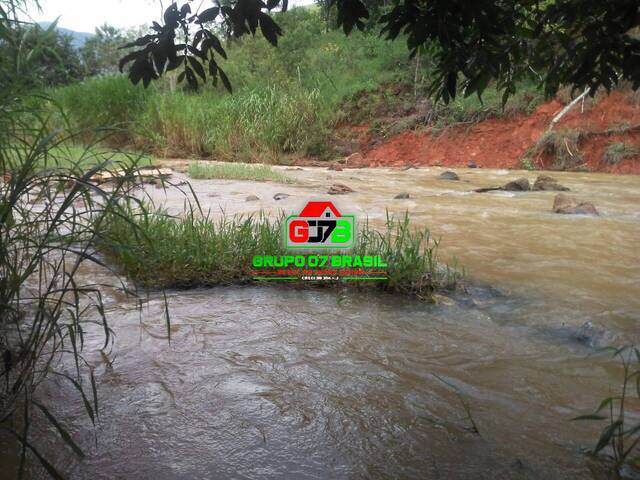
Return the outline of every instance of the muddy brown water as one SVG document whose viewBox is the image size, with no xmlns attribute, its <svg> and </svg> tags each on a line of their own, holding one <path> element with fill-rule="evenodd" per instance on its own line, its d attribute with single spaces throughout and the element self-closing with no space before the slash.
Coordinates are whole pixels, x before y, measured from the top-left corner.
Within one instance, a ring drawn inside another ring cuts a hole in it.
<svg viewBox="0 0 640 480">
<path fill-rule="evenodd" d="M 88 333 L 85 347 L 99 381 L 101 418 L 95 431 L 70 387 L 52 382 L 42 391 L 87 450 L 88 457 L 80 462 L 62 448 L 52 432 L 43 430 L 40 440 L 46 451 L 53 452 L 56 465 L 71 478 L 333 479 L 362 478 L 589 478 L 592 474 L 583 450 L 594 445 L 600 425 L 569 421 L 576 415 L 588 412 L 618 384 L 620 365 L 595 351 L 599 347 L 640 341 L 640 177 L 573 173 L 552 174 L 579 197 L 593 202 L 603 215 L 596 217 L 551 214 L 554 192 L 470 194 L 473 188 L 500 184 L 522 175 L 535 179 L 534 173 L 491 170 L 459 170 L 460 182 L 436 179 L 441 169 L 327 171 L 311 168 L 284 172 L 298 179 L 298 185 L 211 180 L 192 182 L 204 207 L 232 214 L 259 210 L 296 212 L 310 199 L 322 199 L 330 182 L 349 184 L 357 192 L 332 198 L 341 209 L 381 224 L 388 208 L 393 214 L 408 210 L 414 223 L 429 226 L 440 239 L 443 260 L 457 259 L 466 269 L 469 291 L 446 297 L 433 306 L 395 296 L 334 290 L 300 290 L 277 286 L 228 287 L 168 293 L 172 319 L 170 345 L 168 341 L 161 297 L 152 294 L 139 313 L 134 302 L 113 293 L 109 298 L 110 322 L 117 335 L 110 368 L 97 351 L 103 340 L 99 331 Z M 184 206 L 181 195 L 151 188 L 154 198 L 177 212 Z M 280 191 L 291 196 L 278 202 L 271 197 Z M 409 192 L 408 200 L 393 200 L 394 194 Z M 244 202 L 247 195 L 258 195 L 260 202 Z M 632 415 L 638 416 L 638 404 L 632 404 Z M 479 431 L 476 435 L 465 405 Z"/>
</svg>

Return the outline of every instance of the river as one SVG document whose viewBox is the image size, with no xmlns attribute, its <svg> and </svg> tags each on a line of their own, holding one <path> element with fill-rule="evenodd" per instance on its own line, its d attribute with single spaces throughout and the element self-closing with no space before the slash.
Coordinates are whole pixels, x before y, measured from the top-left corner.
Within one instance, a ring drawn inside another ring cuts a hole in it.
<svg viewBox="0 0 640 480">
<path fill-rule="evenodd" d="M 595 217 L 552 214 L 554 192 L 519 192 L 471 193 L 475 188 L 501 184 L 524 175 L 532 180 L 540 173 L 459 168 L 460 182 L 437 179 L 441 169 L 294 170 L 278 167 L 299 181 L 294 185 L 216 180 L 191 182 L 204 208 L 216 213 L 297 212 L 309 200 L 323 199 L 328 185 L 339 181 L 356 192 L 331 198 L 343 210 L 381 225 L 387 213 L 409 212 L 415 225 L 427 225 L 441 239 L 440 254 L 445 261 L 457 261 L 466 271 L 466 290 L 444 296 L 434 305 L 390 295 L 334 290 L 314 290 L 265 285 L 168 292 L 172 321 L 170 345 L 168 341 L 161 295 L 152 294 L 139 312 L 135 303 L 114 292 L 108 296 L 108 315 L 117 336 L 109 367 L 97 350 L 103 341 L 99 331 L 87 333 L 85 348 L 99 380 L 100 420 L 95 431 L 70 386 L 50 381 L 41 391 L 87 450 L 87 458 L 80 462 L 70 453 L 63 453 L 53 432 L 42 432 L 44 451 L 56 452 L 56 465 L 71 478 L 237 479 L 466 478 L 591 478 L 594 465 L 583 453 L 596 442 L 601 423 L 571 422 L 571 418 L 590 411 L 618 385 L 622 371 L 617 361 L 596 352 L 599 347 L 640 342 L 640 177 L 579 173 L 551 173 L 576 196 L 594 203 L 602 215 Z M 183 207 L 183 196 L 151 187 L 147 191 L 159 202 L 177 212 Z M 629 404 L 634 418 L 640 416 L 638 402 Z M 392 199 L 402 191 L 410 194 L 409 200 Z M 290 194 L 285 200 L 273 201 L 274 193 Z M 257 195 L 261 201 L 245 202 L 247 195 Z"/>
</svg>

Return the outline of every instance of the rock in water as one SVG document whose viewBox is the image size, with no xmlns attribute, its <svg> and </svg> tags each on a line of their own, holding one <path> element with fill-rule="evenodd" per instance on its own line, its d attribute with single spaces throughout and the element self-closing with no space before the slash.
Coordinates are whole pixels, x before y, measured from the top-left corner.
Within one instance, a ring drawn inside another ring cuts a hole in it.
<svg viewBox="0 0 640 480">
<path fill-rule="evenodd" d="M 474 160 L 470 160 L 467 165 L 468 168 L 478 168 L 478 166 Z"/>
<path fill-rule="evenodd" d="M 330 186 L 327 192 L 327 193 L 331 195 L 344 194 L 349 193 L 354 191 L 354 190 L 347 186 L 343 184 L 338 184 L 338 183 Z"/>
<path fill-rule="evenodd" d="M 530 187 L 529 180 L 523 177 L 510 182 L 509 182 L 503 186 L 503 190 L 508 191 L 529 191 Z"/>
<path fill-rule="evenodd" d="M 278 201 L 289 197 L 291 195 L 284 193 L 276 193 L 273 198 L 274 200 Z"/>
<path fill-rule="evenodd" d="M 405 192 L 401 193 L 400 193 L 395 196 L 394 195 L 394 199 L 408 199 L 410 198 L 410 194 Z"/>
<path fill-rule="evenodd" d="M 578 201 L 573 197 L 567 195 L 561 194 L 555 195 L 554 202 L 552 210 L 556 213 L 568 213 L 566 211 L 576 206 Z"/>
<path fill-rule="evenodd" d="M 475 189 L 474 192 L 479 193 L 483 193 L 493 191 L 499 191 L 503 190 L 503 187 L 498 187 L 500 186 L 496 187 L 487 187 Z"/>
<path fill-rule="evenodd" d="M 247 202 L 259 201 L 261 199 L 258 196 L 254 195 L 250 195 L 246 197 L 245 200 Z"/>
<path fill-rule="evenodd" d="M 343 168 L 339 165 L 330 165 L 328 168 L 329 171 L 343 171 Z"/>
<path fill-rule="evenodd" d="M 569 191 L 570 189 L 558 183 L 557 180 L 550 176 L 544 175 L 539 175 L 535 181 L 533 186 L 533 190 L 540 191 Z"/>
<path fill-rule="evenodd" d="M 455 172 L 451 171 L 445 171 L 439 175 L 439 179 L 448 180 L 459 180 L 459 177 Z"/>
<path fill-rule="evenodd" d="M 582 202 L 577 205 L 575 212 L 577 214 L 588 215 L 599 216 L 599 213 L 596 208 L 592 203 L 588 202 Z"/>
<path fill-rule="evenodd" d="M 580 202 L 574 197 L 563 194 L 558 194 L 554 199 L 553 212 L 563 214 L 578 214 L 599 216 L 599 213 L 594 205 L 588 202 Z"/>
</svg>

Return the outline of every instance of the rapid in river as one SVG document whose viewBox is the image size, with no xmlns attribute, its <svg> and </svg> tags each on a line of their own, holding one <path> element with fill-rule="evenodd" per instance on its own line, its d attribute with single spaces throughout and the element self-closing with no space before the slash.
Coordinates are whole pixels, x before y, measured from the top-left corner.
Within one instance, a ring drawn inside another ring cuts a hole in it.
<svg viewBox="0 0 640 480">
<path fill-rule="evenodd" d="M 596 351 L 601 347 L 640 342 L 640 177 L 577 173 L 551 173 L 576 196 L 596 204 L 601 216 L 563 215 L 551 213 L 555 192 L 509 192 L 471 193 L 476 188 L 497 185 L 524 175 L 532 180 L 540 173 L 477 169 L 457 170 L 460 181 L 438 180 L 441 169 L 368 169 L 331 172 L 318 168 L 280 169 L 299 181 L 292 185 L 221 180 L 191 181 L 203 207 L 218 215 L 257 211 L 297 213 L 308 200 L 325 198 L 328 184 L 346 183 L 356 192 L 331 198 L 342 209 L 381 226 L 387 214 L 408 211 L 414 224 L 428 227 L 440 240 L 440 259 L 465 267 L 465 290 L 439 297 L 435 305 L 398 296 L 337 289 L 301 289 L 272 285 L 240 286 L 167 292 L 171 314 L 171 343 L 167 341 L 162 294 L 150 294 L 139 311 L 136 302 L 113 291 L 107 299 L 108 319 L 117 336 L 108 364 L 98 350 L 104 341 L 100 331 L 86 333 L 85 350 L 97 377 L 101 416 L 95 431 L 72 387 L 52 380 L 41 390 L 88 452 L 82 462 L 62 447 L 54 432 L 42 432 L 45 449 L 70 479 L 333 479 L 592 478 L 591 464 L 583 452 L 595 443 L 603 424 L 571 421 L 574 416 L 587 413 L 619 386 L 622 372 L 619 363 Z M 175 212 L 182 208 L 184 196 L 150 186 L 149 194 Z M 410 198 L 397 201 L 395 194 L 409 192 Z M 247 195 L 258 195 L 260 201 L 245 202 Z M 274 193 L 290 194 L 277 202 Z M 86 272 L 100 280 L 98 272 Z"/>
</svg>

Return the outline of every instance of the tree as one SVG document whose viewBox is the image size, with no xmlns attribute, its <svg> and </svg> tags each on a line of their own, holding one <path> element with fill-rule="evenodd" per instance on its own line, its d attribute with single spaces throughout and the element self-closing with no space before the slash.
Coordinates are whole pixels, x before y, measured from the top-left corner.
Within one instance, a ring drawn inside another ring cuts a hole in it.
<svg viewBox="0 0 640 480">
<path fill-rule="evenodd" d="M 117 64 L 121 54 L 119 47 L 128 40 L 124 33 L 120 30 L 107 24 L 105 24 L 95 29 L 95 35 L 87 39 L 80 49 L 80 54 L 85 72 L 87 76 L 113 73 L 117 72 Z"/>
<path fill-rule="evenodd" d="M 422 47 L 433 55 L 434 65 L 429 91 L 435 97 L 447 102 L 459 92 L 481 96 L 490 81 L 494 81 L 503 94 L 504 102 L 515 92 L 517 81 L 532 71 L 538 74 L 545 93 L 551 97 L 563 84 L 579 89 L 589 89 L 592 96 L 600 88 L 610 89 L 622 80 L 630 81 L 636 90 L 640 85 L 640 41 L 637 34 L 640 21 L 640 0 L 610 0 L 599 2 L 583 0 L 396 0 L 391 10 L 380 18 L 381 34 L 392 40 L 404 36 L 412 56 Z M 153 21 L 152 32 L 127 45 L 141 48 L 125 56 L 120 63 L 120 69 L 132 61 L 128 75 L 135 84 L 141 81 L 146 85 L 168 71 L 182 68 L 178 81 L 186 80 L 194 89 L 209 76 L 215 83 L 219 77 L 230 92 L 231 84 L 218 64 L 216 55 L 227 57 L 213 26 L 222 27 L 236 38 L 259 30 L 274 47 L 283 31 L 271 17 L 277 8 L 287 10 L 287 0 L 233 0 L 192 14 L 190 3 L 172 3 L 164 13 L 164 25 Z M 328 7 L 336 9 L 336 22 L 348 35 L 355 27 L 363 31 L 370 14 L 362 0 L 328 0 Z"/>
<path fill-rule="evenodd" d="M 72 37 L 57 30 L 55 22 L 45 29 L 37 25 L 11 20 L 0 12 L 4 26 L 0 35 L 0 80 L 3 85 L 11 85 L 25 89 L 36 87 L 57 85 L 82 78 L 82 71 L 78 53 L 74 46 Z"/>
</svg>

